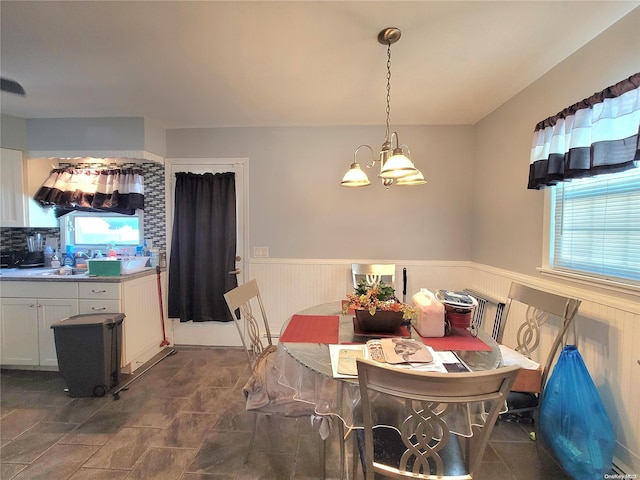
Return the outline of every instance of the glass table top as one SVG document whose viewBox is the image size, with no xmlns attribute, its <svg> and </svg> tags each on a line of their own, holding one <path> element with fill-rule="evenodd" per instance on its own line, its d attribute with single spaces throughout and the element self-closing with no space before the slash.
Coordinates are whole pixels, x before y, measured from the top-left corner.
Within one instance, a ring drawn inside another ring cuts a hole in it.
<svg viewBox="0 0 640 480">
<path fill-rule="evenodd" d="M 332 378 L 332 369 L 329 348 L 328 344 L 311 343 L 281 342 L 280 344 L 286 352 L 298 362 L 309 369 Z M 501 363 L 501 358 L 499 346 L 488 333 L 481 329 L 478 333 L 478 338 L 491 347 L 491 351 L 454 351 L 473 371 L 488 370 L 498 368 Z M 340 301 L 317 305 L 296 313 L 300 315 L 339 315 L 339 336 L 338 343 L 363 343 L 362 338 L 354 336 L 353 321 L 353 314 L 343 315 Z M 412 337 L 420 339 L 415 329 L 411 328 Z M 282 333 L 287 328 L 288 321 L 282 326 Z M 357 379 L 341 379 L 350 382 L 357 382 Z"/>
</svg>

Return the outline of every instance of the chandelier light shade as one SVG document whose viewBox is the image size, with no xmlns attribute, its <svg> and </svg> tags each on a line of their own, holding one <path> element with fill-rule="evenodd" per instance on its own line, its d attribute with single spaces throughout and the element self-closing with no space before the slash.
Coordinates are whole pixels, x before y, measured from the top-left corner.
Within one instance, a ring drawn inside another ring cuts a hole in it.
<svg viewBox="0 0 640 480">
<path fill-rule="evenodd" d="M 378 42 L 387 46 L 387 85 L 386 108 L 386 136 L 377 159 L 373 150 L 369 145 L 361 145 L 354 151 L 354 160 L 349 169 L 342 179 L 341 186 L 348 187 L 356 187 L 367 186 L 371 184 L 366 174 L 356 159 L 358 151 L 362 148 L 368 148 L 371 154 L 371 159 L 365 164 L 367 168 L 373 168 L 376 163 L 380 163 L 380 171 L 378 175 L 384 186 L 388 188 L 392 185 L 409 186 L 425 184 L 426 180 L 421 172 L 416 168 L 411 159 L 410 150 L 407 145 L 399 143 L 397 132 L 390 133 L 391 46 L 400 39 L 401 33 L 399 29 L 394 27 L 390 27 L 381 31 L 378 35 Z"/>
<path fill-rule="evenodd" d="M 342 179 L 341 186 L 352 187 L 358 187 L 367 186 L 371 183 L 368 178 L 366 174 L 361 168 L 357 161 L 356 157 L 358 152 L 361 148 L 368 148 L 373 156 L 373 151 L 370 146 L 366 145 L 361 145 L 354 151 L 354 160 L 349 169 Z"/>
</svg>

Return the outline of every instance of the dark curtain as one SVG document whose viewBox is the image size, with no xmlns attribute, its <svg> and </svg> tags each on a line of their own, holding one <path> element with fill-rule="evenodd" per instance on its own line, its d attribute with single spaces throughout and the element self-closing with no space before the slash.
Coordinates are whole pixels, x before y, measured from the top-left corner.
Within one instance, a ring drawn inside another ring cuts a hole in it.
<svg viewBox="0 0 640 480">
<path fill-rule="evenodd" d="M 606 173 L 614 173 L 637 167 L 640 160 L 640 72 L 569 107 L 537 124 L 534 134 L 531 155 L 528 184 L 528 189 L 540 189 L 576 178 L 588 177 Z"/>
<path fill-rule="evenodd" d="M 132 168 L 112 169 L 59 168 L 52 170 L 49 176 L 34 196 L 34 200 L 40 203 L 43 207 L 54 206 L 58 216 L 75 210 L 105 212 L 113 212 L 132 215 L 136 209 L 144 209 L 144 182 L 142 170 Z"/>
<path fill-rule="evenodd" d="M 169 270 L 168 313 L 170 318 L 179 318 L 181 322 L 231 321 L 232 317 L 227 307 L 223 294 L 237 286 L 236 275 L 227 273 L 235 270 L 236 242 L 236 208 L 235 173 L 199 174 L 181 172 L 176 174 L 175 198 L 173 230 Z"/>
</svg>

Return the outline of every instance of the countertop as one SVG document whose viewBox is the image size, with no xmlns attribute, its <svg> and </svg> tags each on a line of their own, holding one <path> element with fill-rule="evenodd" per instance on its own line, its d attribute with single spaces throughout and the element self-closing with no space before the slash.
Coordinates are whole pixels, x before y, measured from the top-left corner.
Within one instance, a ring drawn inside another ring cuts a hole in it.
<svg viewBox="0 0 640 480">
<path fill-rule="evenodd" d="M 24 268 L 0 269 L 0 281 L 28 281 L 51 282 L 96 282 L 119 283 L 126 281 L 151 275 L 156 273 L 155 267 L 146 267 L 141 270 L 131 273 L 115 276 L 90 276 L 86 273 L 71 275 L 61 275 L 57 273 L 60 269 L 44 268 Z"/>
</svg>

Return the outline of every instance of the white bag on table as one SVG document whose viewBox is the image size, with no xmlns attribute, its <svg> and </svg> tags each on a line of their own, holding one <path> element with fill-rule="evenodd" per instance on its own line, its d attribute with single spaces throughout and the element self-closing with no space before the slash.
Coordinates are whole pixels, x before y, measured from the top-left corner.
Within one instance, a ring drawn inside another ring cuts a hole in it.
<svg viewBox="0 0 640 480">
<path fill-rule="evenodd" d="M 432 292 L 425 288 L 421 288 L 420 291 L 413 295 L 412 299 L 414 306 L 419 308 L 418 318 L 415 323 L 415 328 L 422 337 L 443 337 L 445 333 L 445 309 L 443 304 L 437 300 Z"/>
</svg>

